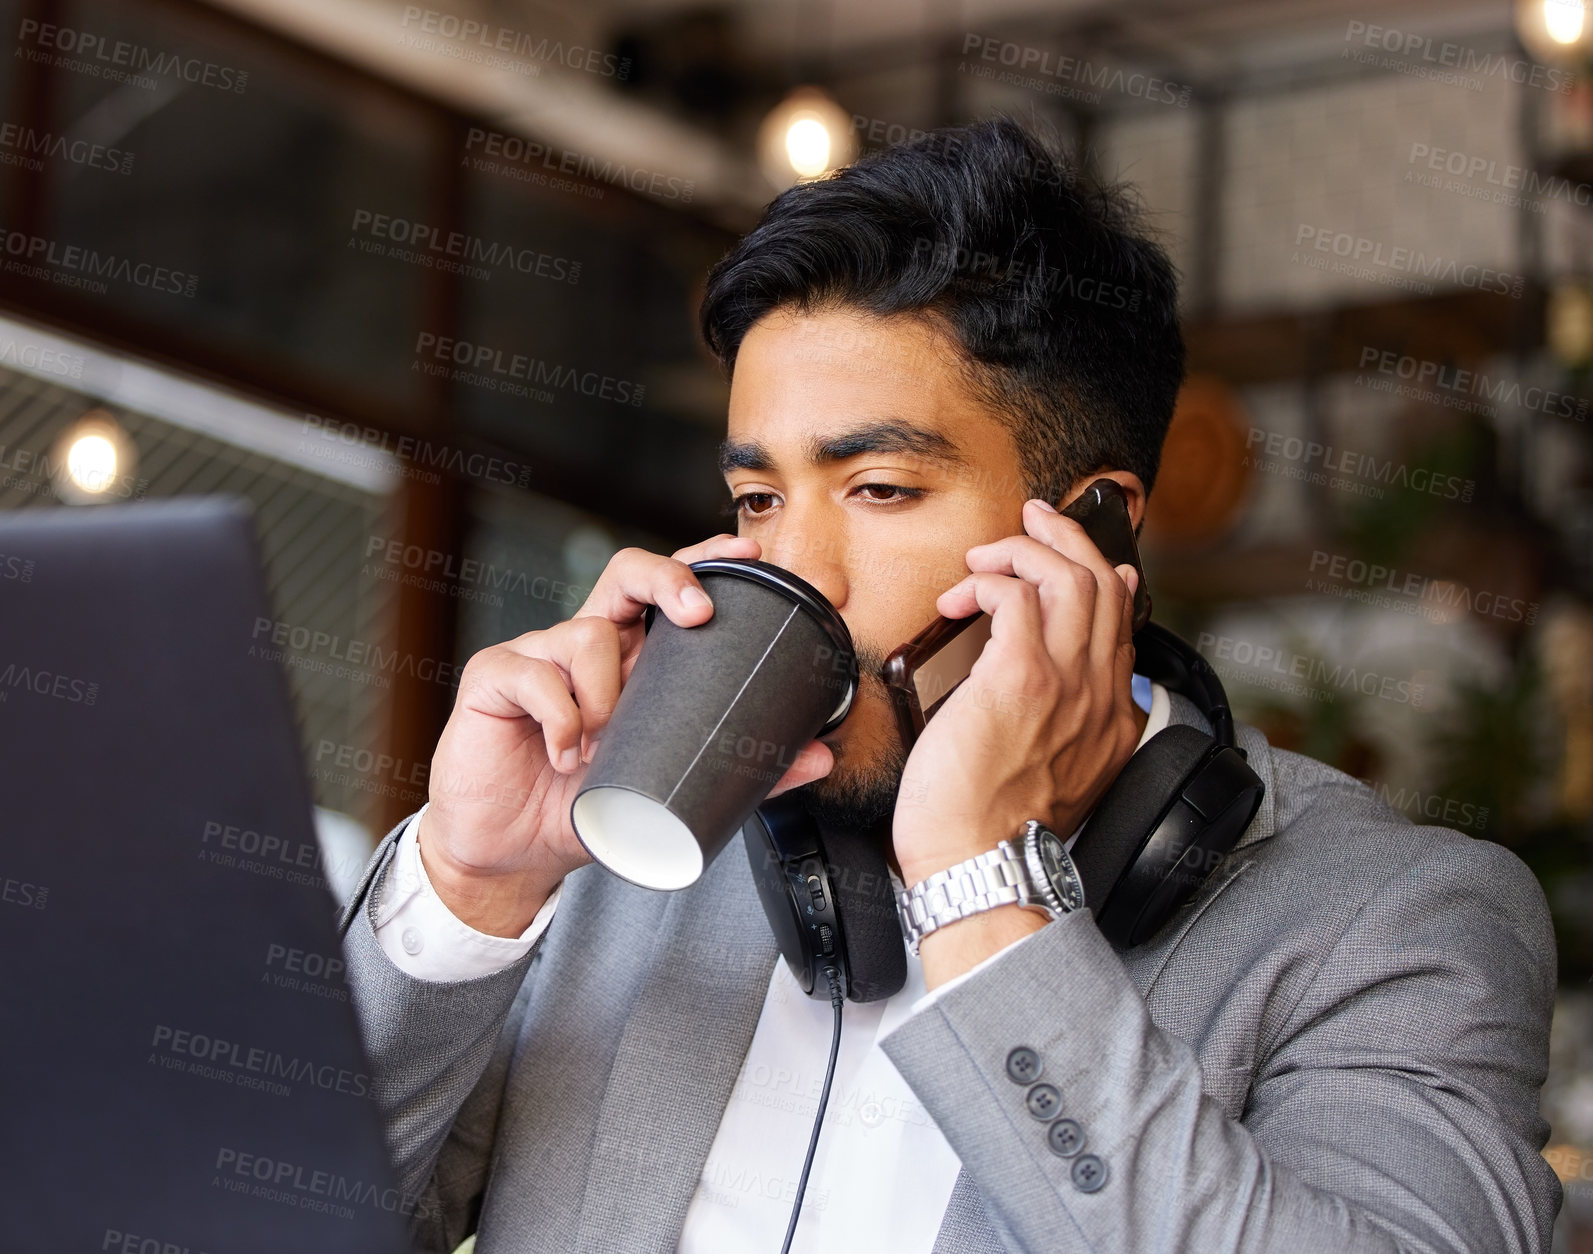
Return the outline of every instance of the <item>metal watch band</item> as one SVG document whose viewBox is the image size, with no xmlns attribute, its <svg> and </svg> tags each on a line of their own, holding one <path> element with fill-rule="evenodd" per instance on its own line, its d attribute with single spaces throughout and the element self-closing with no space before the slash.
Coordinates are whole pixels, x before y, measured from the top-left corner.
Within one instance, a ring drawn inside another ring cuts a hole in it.
<svg viewBox="0 0 1593 1254">
<path fill-rule="evenodd" d="M 1046 908 L 1035 894 L 1022 851 L 1004 839 L 995 848 L 930 876 L 897 896 L 897 909 L 907 941 L 915 956 L 923 937 L 950 923 L 1002 905 L 1014 904 Z"/>
</svg>

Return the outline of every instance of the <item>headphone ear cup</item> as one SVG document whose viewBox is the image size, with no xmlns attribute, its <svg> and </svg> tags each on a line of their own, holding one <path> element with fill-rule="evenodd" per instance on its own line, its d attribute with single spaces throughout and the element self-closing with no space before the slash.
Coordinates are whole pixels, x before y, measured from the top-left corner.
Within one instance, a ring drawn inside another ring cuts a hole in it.
<svg viewBox="0 0 1593 1254">
<path fill-rule="evenodd" d="M 811 947 L 807 939 L 807 929 L 792 887 L 792 867 L 817 850 L 816 832 L 804 812 L 778 806 L 773 799 L 762 804 L 744 824 L 742 834 L 751 874 L 775 941 L 794 978 L 805 993 L 812 994 L 815 977 Z"/>
<path fill-rule="evenodd" d="M 828 868 L 849 976 L 848 999 L 868 1003 L 891 996 L 905 985 L 907 972 L 905 947 L 882 839 L 878 833 L 824 830 L 823 839 L 824 856 Z"/>
<path fill-rule="evenodd" d="M 1134 863 L 1161 816 L 1215 745 L 1212 737 L 1187 724 L 1171 724 L 1155 735 L 1131 757 L 1087 820 L 1071 852 L 1084 888 L 1085 900 L 1099 924 L 1113 891 Z"/>
</svg>

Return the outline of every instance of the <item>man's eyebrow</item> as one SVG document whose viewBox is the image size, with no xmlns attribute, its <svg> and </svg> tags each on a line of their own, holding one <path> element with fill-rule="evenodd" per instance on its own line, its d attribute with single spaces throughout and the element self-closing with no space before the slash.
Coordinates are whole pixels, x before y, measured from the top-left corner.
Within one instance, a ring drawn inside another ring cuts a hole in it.
<svg viewBox="0 0 1593 1254">
<path fill-rule="evenodd" d="M 864 424 L 836 435 L 810 440 L 806 449 L 809 461 L 815 465 L 843 460 L 866 453 L 904 453 L 948 467 L 959 467 L 967 464 L 967 458 L 956 444 L 940 432 L 899 419 L 887 419 Z M 773 469 L 773 459 L 767 448 L 757 441 L 736 442 L 726 439 L 719 444 L 718 465 L 722 474 L 737 469 L 764 471 Z"/>
</svg>

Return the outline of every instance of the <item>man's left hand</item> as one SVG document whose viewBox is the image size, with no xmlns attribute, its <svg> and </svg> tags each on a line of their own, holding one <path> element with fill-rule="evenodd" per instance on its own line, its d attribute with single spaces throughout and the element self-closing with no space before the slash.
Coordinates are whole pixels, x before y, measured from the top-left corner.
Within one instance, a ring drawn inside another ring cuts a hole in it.
<svg viewBox="0 0 1593 1254">
<path fill-rule="evenodd" d="M 955 619 L 983 610 L 992 615 L 991 638 L 968 676 L 931 719 L 906 760 L 894 815 L 893 842 L 906 887 L 1016 836 L 1027 819 L 1039 818 L 1065 839 L 1087 815 L 1134 751 L 1145 718 L 1132 701 L 1132 597 L 1138 575 L 1131 566 L 1111 567 L 1078 523 L 1031 498 L 1022 511 L 1025 532 L 967 550 L 968 577 L 938 597 L 937 610 Z"/>
</svg>

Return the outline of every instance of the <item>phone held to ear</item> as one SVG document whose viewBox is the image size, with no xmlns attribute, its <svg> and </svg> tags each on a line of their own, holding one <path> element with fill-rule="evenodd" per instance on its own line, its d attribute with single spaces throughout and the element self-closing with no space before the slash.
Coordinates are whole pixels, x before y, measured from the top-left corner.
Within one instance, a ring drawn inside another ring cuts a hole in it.
<svg viewBox="0 0 1593 1254">
<path fill-rule="evenodd" d="M 1264 797 L 1264 783 L 1248 765 L 1220 679 L 1203 654 L 1150 618 L 1151 605 L 1123 492 L 1114 481 L 1099 478 L 1062 512 L 1078 520 L 1110 563 L 1133 565 L 1140 576 L 1133 607 L 1136 672 L 1189 701 L 1212 728 L 1209 735 L 1190 722 L 1172 721 L 1139 747 L 1096 805 L 1068 854 L 1084 888 L 1084 900 L 1103 936 L 1119 950 L 1145 943 L 1196 893 L 1246 830 Z M 906 985 L 906 949 L 878 833 L 837 827 L 822 833 L 798 788 L 764 801 L 742 830 L 754 881 L 785 960 L 806 993 L 829 1000 L 829 972 L 837 972 L 847 999 L 866 1002 L 886 998 Z M 979 613 L 957 621 L 941 617 L 890 655 L 882 668 L 908 749 L 952 690 L 967 677 L 990 635 L 990 615 Z"/>
<path fill-rule="evenodd" d="M 891 695 L 904 745 L 909 750 L 926 725 L 970 671 L 991 635 L 991 615 L 982 612 L 960 619 L 938 618 L 887 657 L 881 673 Z M 1124 491 L 1115 481 L 1103 477 L 1092 482 L 1078 498 L 1059 512 L 1078 521 L 1105 558 L 1113 565 L 1132 564 L 1139 576 L 1133 604 L 1132 630 L 1138 633 L 1150 618 L 1151 603 Z"/>
</svg>

